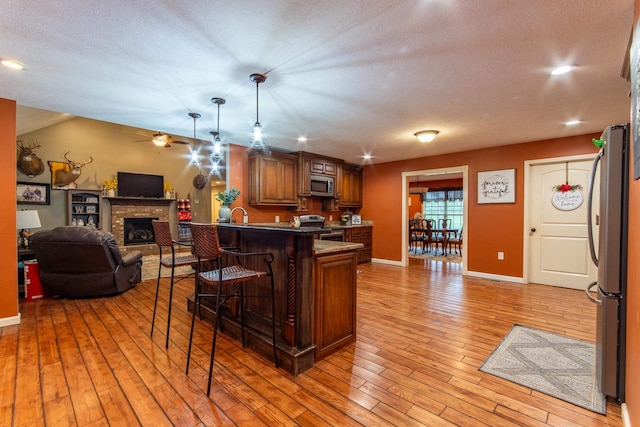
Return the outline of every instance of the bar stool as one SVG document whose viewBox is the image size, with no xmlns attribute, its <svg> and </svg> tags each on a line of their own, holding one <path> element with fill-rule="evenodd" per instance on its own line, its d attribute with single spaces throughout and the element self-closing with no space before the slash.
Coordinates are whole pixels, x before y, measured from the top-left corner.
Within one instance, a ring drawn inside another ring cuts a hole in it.
<svg viewBox="0 0 640 427">
<path fill-rule="evenodd" d="M 167 321 L 166 346 L 167 349 L 169 344 L 170 323 L 172 304 L 173 285 L 190 276 L 195 276 L 195 272 L 185 275 L 174 281 L 174 276 L 175 268 L 190 265 L 197 266 L 198 259 L 195 255 L 191 254 L 184 256 L 176 256 L 175 251 L 175 245 L 192 248 L 192 243 L 188 242 L 173 240 L 171 234 L 170 225 L 168 221 L 163 221 L 153 220 L 152 224 L 155 236 L 155 241 L 159 248 L 159 262 L 155 301 L 150 336 L 153 337 L 154 326 L 159 292 L 161 273 L 162 267 L 171 268 L 171 273 Z M 171 257 L 163 257 L 163 248 L 171 247 Z"/>
<path fill-rule="evenodd" d="M 271 296 L 271 327 L 274 359 L 276 367 L 278 367 L 276 343 L 275 310 L 275 289 L 273 273 L 271 265 L 274 259 L 273 254 L 268 252 L 241 253 L 238 249 L 222 248 L 219 243 L 216 224 L 198 224 L 190 223 L 196 256 L 201 260 L 217 260 L 217 269 L 202 272 L 200 267 L 196 276 L 196 281 L 193 312 L 187 359 L 186 373 L 188 373 L 193 337 L 196 307 L 200 306 L 200 298 L 215 298 L 215 320 L 209 368 L 207 396 L 210 395 L 213 367 L 218 329 L 221 325 L 221 308 L 229 298 L 236 296 L 240 298 L 239 310 L 241 318 L 242 344 L 244 349 L 245 344 L 244 296 L 253 297 L 258 295 L 244 295 L 244 284 L 248 281 L 265 277 L 270 277 Z M 245 260 L 251 257 L 262 258 L 265 264 L 266 271 L 252 270 L 245 267 L 240 263 L 241 258 Z M 222 255 L 227 255 L 236 262 L 232 265 L 223 267 Z M 202 284 L 216 288 L 216 293 L 201 293 Z M 222 289 L 224 285 L 232 286 L 229 292 L 223 293 Z"/>
</svg>

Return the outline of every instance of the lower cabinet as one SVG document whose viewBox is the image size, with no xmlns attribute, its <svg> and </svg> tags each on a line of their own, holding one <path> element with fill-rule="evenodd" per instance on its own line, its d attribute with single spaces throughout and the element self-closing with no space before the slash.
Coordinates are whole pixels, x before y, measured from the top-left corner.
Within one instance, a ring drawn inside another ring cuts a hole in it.
<svg viewBox="0 0 640 427">
<path fill-rule="evenodd" d="M 358 258 L 358 264 L 368 262 L 370 262 L 372 258 L 372 226 L 359 226 L 355 227 L 347 227 L 345 233 L 345 241 L 353 243 L 362 243 L 364 247 L 357 250 Z"/>
<path fill-rule="evenodd" d="M 356 303 L 357 261 L 356 252 L 352 251 L 344 253 L 322 255 L 314 257 L 314 267 L 313 271 L 314 281 L 313 342 L 316 346 L 315 351 L 315 357 L 316 361 L 355 341 L 356 337 Z"/>
</svg>

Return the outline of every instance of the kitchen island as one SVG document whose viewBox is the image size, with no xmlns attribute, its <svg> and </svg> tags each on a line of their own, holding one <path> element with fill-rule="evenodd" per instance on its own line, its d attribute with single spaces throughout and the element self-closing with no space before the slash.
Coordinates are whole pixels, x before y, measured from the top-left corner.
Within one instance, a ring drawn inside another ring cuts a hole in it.
<svg viewBox="0 0 640 427">
<path fill-rule="evenodd" d="M 363 244 L 320 240 L 314 238 L 323 231 L 317 228 L 291 227 L 282 223 L 262 223 L 258 224 L 219 224 L 218 231 L 221 246 L 237 246 L 244 252 L 271 252 L 274 256 L 273 266 L 276 300 L 276 327 L 277 349 L 280 366 L 295 376 L 314 366 L 314 361 L 325 356 L 354 341 L 356 328 L 356 291 L 357 251 Z M 267 359 L 272 360 L 270 286 L 266 279 L 251 287 L 247 293 L 258 297 L 246 297 L 244 308 L 246 345 Z M 241 333 L 238 300 L 233 300 L 222 311 L 222 324 L 224 333 L 239 340 Z M 213 322 L 216 316 L 211 306 L 203 302 L 203 319 Z M 264 269 L 259 259 L 249 268 Z M 188 309 L 193 311 L 193 295 L 188 298 Z"/>
</svg>

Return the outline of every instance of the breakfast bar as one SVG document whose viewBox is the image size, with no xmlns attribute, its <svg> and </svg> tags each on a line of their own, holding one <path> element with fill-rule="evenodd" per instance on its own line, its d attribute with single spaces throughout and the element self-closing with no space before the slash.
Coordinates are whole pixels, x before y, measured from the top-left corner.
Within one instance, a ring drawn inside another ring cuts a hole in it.
<svg viewBox="0 0 640 427">
<path fill-rule="evenodd" d="M 274 275 L 276 302 L 276 332 L 277 350 L 280 366 L 292 374 L 297 375 L 312 367 L 315 361 L 354 341 L 356 334 L 356 292 L 357 250 L 362 248 L 362 244 L 315 239 L 325 231 L 316 227 L 293 227 L 282 223 L 236 224 L 222 223 L 217 227 L 221 245 L 239 247 L 244 252 L 272 252 L 274 259 L 272 266 Z M 243 309 L 245 319 L 246 345 L 267 359 L 273 360 L 271 338 L 269 330 L 271 323 L 270 287 L 265 280 L 251 287 L 253 297 L 246 297 Z M 232 299 L 222 312 L 222 330 L 226 334 L 240 341 L 241 332 L 238 299 Z M 204 319 L 213 322 L 215 318 L 214 309 L 204 301 L 202 315 Z M 188 296 L 188 309 L 193 311 L 193 296 Z M 256 260 L 256 264 L 247 267 L 258 269 L 265 268 Z"/>
</svg>

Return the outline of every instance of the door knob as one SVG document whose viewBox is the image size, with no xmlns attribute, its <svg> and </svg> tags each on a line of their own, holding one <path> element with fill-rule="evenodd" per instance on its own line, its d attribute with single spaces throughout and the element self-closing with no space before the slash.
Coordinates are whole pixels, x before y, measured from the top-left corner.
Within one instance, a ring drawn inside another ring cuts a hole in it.
<svg viewBox="0 0 640 427">
<path fill-rule="evenodd" d="M 536 232 L 536 228 L 531 228 L 530 232 L 531 231 L 532 232 Z"/>
</svg>

